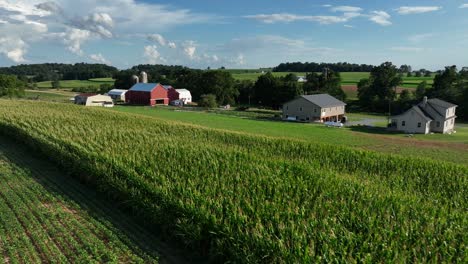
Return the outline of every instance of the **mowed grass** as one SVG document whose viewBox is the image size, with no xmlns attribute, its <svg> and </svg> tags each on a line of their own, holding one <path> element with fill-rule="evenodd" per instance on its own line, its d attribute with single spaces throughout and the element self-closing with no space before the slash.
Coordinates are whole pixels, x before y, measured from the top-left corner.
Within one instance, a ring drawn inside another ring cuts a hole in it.
<svg viewBox="0 0 468 264">
<path fill-rule="evenodd" d="M 109 202 L 105 202 L 95 192 L 65 175 L 52 164 L 32 156 L 30 151 L 0 135 L 0 249 L 1 259 L 6 263 L 148 263 L 157 262 L 158 254 L 153 248 L 157 241 L 135 222 Z"/>
<path fill-rule="evenodd" d="M 369 72 L 342 72 L 341 75 L 342 80 L 341 85 L 356 85 L 362 79 L 369 78 L 370 74 Z M 416 88 L 419 83 L 426 81 L 428 85 L 432 85 L 434 76 L 430 77 L 403 77 L 403 82 L 401 87 L 408 88 Z M 233 73 L 233 78 L 240 80 L 246 80 L 255 81 L 263 74 L 260 72 L 250 72 L 246 73 Z M 272 74 L 277 77 L 283 77 L 291 72 L 273 72 Z M 299 76 L 304 76 L 308 73 L 302 72 L 292 72 Z"/>
<path fill-rule="evenodd" d="M 114 84 L 114 80 L 110 78 L 98 78 L 100 79 L 80 80 L 61 80 L 60 83 L 60 88 L 77 88 L 93 86 L 94 87 L 98 87 L 102 84 L 107 84 L 112 85 Z M 37 83 L 37 87 L 43 89 L 48 88 L 52 88 L 52 82 L 50 81 L 46 81 L 44 82 L 39 82 Z"/>
<path fill-rule="evenodd" d="M 468 126 L 457 126 L 457 133 L 450 135 L 422 135 L 409 138 L 402 134 L 389 134 L 381 129 L 377 131 L 352 128 L 328 128 L 321 124 L 309 124 L 275 121 L 262 121 L 228 115 L 201 112 L 179 111 L 170 110 L 164 107 L 157 107 L 117 106 L 110 110 L 144 115 L 166 120 L 179 121 L 211 128 L 234 131 L 280 138 L 290 138 L 303 140 L 309 142 L 317 142 L 326 143 L 338 146 L 347 146 L 356 148 L 417 157 L 424 157 L 436 160 L 442 160 L 464 164 L 468 164 Z M 352 120 L 377 119 L 376 125 L 383 127 L 386 122 L 383 116 L 350 114 Z"/>
</svg>

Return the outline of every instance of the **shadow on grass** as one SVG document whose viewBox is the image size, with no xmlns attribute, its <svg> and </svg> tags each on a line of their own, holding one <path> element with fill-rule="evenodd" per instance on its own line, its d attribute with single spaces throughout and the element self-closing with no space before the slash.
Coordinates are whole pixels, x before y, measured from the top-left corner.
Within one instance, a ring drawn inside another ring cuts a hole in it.
<svg viewBox="0 0 468 264">
<path fill-rule="evenodd" d="M 141 219 L 137 219 L 104 196 L 94 190 L 90 187 L 84 185 L 74 178 L 60 170 L 52 163 L 45 160 L 37 154 L 32 154 L 28 148 L 18 143 L 3 135 L 0 135 L 0 152 L 12 163 L 26 171 L 38 183 L 54 196 L 60 196 L 75 203 L 90 216 L 109 228 L 113 232 L 124 241 L 131 241 L 128 245 L 136 255 L 143 257 L 147 255 L 153 258 L 159 258 L 159 263 L 199 263 L 206 262 L 186 250 L 180 245 L 176 245 L 165 241 Z"/>
</svg>

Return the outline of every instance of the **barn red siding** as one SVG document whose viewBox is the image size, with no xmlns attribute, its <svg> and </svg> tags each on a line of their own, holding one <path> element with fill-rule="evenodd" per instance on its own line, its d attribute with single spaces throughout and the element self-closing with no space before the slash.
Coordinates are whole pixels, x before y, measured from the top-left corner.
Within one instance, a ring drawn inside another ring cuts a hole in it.
<svg viewBox="0 0 468 264">
<path fill-rule="evenodd" d="M 179 93 L 173 88 L 172 88 L 168 90 L 168 97 L 170 102 L 175 101 L 173 100 L 178 100 L 179 98 Z"/>
<path fill-rule="evenodd" d="M 135 91 L 129 90 L 126 95 L 126 102 L 130 104 L 141 105 L 149 105 L 153 106 L 156 104 L 162 104 L 167 105 L 169 104 L 168 91 L 164 89 L 165 88 L 161 85 L 159 84 L 155 86 L 155 87 L 151 92 L 141 91 Z"/>
</svg>

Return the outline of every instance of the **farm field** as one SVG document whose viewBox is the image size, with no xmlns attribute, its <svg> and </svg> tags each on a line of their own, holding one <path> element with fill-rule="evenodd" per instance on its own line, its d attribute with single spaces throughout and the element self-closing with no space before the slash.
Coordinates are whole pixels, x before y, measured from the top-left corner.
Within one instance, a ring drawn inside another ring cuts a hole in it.
<svg viewBox="0 0 468 264">
<path fill-rule="evenodd" d="M 117 201 L 125 204 L 154 225 L 161 228 L 167 236 L 182 242 L 192 249 L 207 255 L 214 261 L 279 263 L 318 262 L 462 262 L 467 259 L 468 223 L 467 199 L 468 195 L 468 167 L 445 162 L 409 157 L 404 157 L 298 140 L 273 138 L 211 129 L 139 115 L 54 103 L 0 100 L 0 132 L 21 141 L 38 152 L 48 156 L 70 173 L 91 183 Z"/>
<path fill-rule="evenodd" d="M 68 89 L 76 88 L 92 86 L 98 87 L 102 84 L 108 84 L 113 85 L 115 81 L 111 78 L 96 78 L 98 79 L 82 80 L 61 80 L 60 83 L 60 87 L 63 88 L 70 88 Z M 44 82 L 39 82 L 37 83 L 37 87 L 41 89 L 48 89 L 52 88 L 52 82 L 50 81 L 46 81 Z"/>
<path fill-rule="evenodd" d="M 78 93 L 68 91 L 58 90 L 49 90 L 51 91 L 45 90 L 26 90 L 25 93 L 25 98 L 28 99 L 45 101 L 60 102 L 69 102 L 71 97 L 72 98 Z"/>
<path fill-rule="evenodd" d="M 0 135 L 0 255 L 5 263 L 63 263 L 67 262 L 82 263 L 87 262 L 154 263 L 158 262 L 158 252 L 153 248 L 157 241 L 142 228 L 108 202 L 105 202 L 93 191 L 65 175 L 48 162 L 43 161 L 31 156 L 28 151 Z"/>
<path fill-rule="evenodd" d="M 367 130 L 363 128 L 328 128 L 320 124 L 304 124 L 273 121 L 263 121 L 231 115 L 217 114 L 212 113 L 170 110 L 165 107 L 158 107 L 154 108 L 144 107 L 118 106 L 111 110 L 137 114 L 172 121 L 178 121 L 197 125 L 205 127 L 273 137 L 297 139 L 309 142 L 318 142 L 331 144 L 339 146 L 347 146 L 360 149 L 373 150 L 385 153 L 401 154 L 407 156 L 422 157 L 464 164 L 468 164 L 468 127 L 457 125 L 457 134 L 447 135 L 416 135 L 412 138 L 408 138 L 403 134 L 384 134 L 379 131 Z M 352 121 L 358 121 L 368 119 L 376 120 L 374 125 L 381 126 L 385 123 L 385 118 L 381 116 L 357 114 L 348 114 Z"/>
<path fill-rule="evenodd" d="M 341 84 L 344 86 L 355 86 L 360 80 L 364 78 L 368 78 L 370 74 L 367 72 L 342 72 L 341 75 L 342 80 Z M 425 80 L 429 86 L 433 84 L 433 77 L 403 77 L 403 82 L 402 87 L 407 88 L 416 88 L 418 84 Z M 247 80 L 256 81 L 261 74 L 260 72 L 251 72 L 247 73 L 233 73 L 233 78 L 240 80 Z M 290 73 L 288 72 L 272 72 L 273 76 L 281 77 Z M 305 77 L 306 73 L 293 72 L 294 74 Z"/>
</svg>

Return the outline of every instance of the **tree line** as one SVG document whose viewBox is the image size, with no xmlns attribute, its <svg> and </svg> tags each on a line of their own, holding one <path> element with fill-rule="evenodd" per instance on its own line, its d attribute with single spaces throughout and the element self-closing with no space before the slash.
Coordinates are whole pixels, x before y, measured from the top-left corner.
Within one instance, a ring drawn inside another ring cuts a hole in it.
<svg viewBox="0 0 468 264">
<path fill-rule="evenodd" d="M 374 67 L 373 65 L 363 64 L 357 64 L 344 62 L 332 63 L 299 62 L 298 62 L 286 63 L 282 63 L 277 66 L 273 68 L 273 72 L 321 72 L 325 69 L 330 69 L 336 72 L 370 72 Z"/>
<path fill-rule="evenodd" d="M 411 92 L 405 88 L 399 95 L 396 88 L 402 84 L 402 79 L 400 70 L 390 62 L 385 62 L 372 70 L 368 79 L 362 79 L 358 84 L 358 104 L 359 110 L 385 113 L 396 114 L 402 113 L 418 103 L 426 96 L 429 98 L 438 98 L 458 105 L 457 114 L 461 119 L 468 120 L 468 67 L 458 71 L 456 66 L 450 66 L 439 72 L 435 76 L 433 85 L 429 86 L 425 81 L 421 82 L 415 90 Z"/>
<path fill-rule="evenodd" d="M 21 80 L 25 82 L 36 82 L 60 80 L 86 80 L 96 78 L 105 78 L 112 77 L 118 70 L 117 68 L 103 64 L 97 64 L 79 63 L 73 64 L 51 63 L 46 63 L 42 64 L 24 64 L 7 67 L 0 67 L 0 74 L 16 75 Z"/>
</svg>

